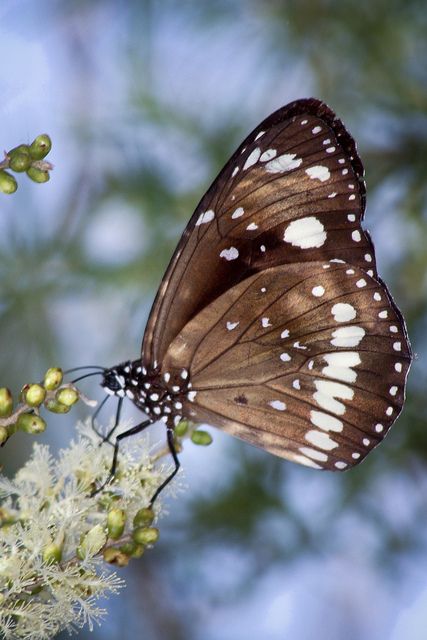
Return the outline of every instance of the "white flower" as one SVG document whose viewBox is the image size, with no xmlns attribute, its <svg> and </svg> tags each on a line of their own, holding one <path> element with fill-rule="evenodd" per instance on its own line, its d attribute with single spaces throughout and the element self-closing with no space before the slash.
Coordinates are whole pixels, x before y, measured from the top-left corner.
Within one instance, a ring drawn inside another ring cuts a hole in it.
<svg viewBox="0 0 427 640">
<path fill-rule="evenodd" d="M 63 629 L 73 630 L 87 624 L 90 629 L 105 616 L 105 611 L 96 604 L 100 598 L 118 591 L 124 583 L 102 558 L 108 549 L 110 559 L 115 553 L 117 564 L 125 564 L 129 558 L 129 548 L 137 546 L 132 541 L 133 518 L 141 508 L 148 507 L 151 496 L 170 470 L 168 465 L 154 467 L 152 455 L 145 437 L 128 439 L 120 449 L 118 472 L 113 482 L 97 494 L 91 497 L 92 489 L 102 484 L 108 476 L 113 449 L 107 442 L 100 446 L 99 437 L 92 432 L 90 422 L 78 426 L 79 435 L 56 459 L 52 457 L 47 446 L 34 445 L 33 454 L 23 468 L 19 470 L 12 481 L 0 475 L 0 636 L 6 638 L 36 640 L 51 638 Z M 107 519 L 109 508 L 114 506 L 125 513 L 126 519 L 123 533 L 119 540 L 109 538 Z M 118 549 L 126 543 L 128 556 Z M 157 519 L 161 505 L 157 500 L 155 517 Z"/>
</svg>

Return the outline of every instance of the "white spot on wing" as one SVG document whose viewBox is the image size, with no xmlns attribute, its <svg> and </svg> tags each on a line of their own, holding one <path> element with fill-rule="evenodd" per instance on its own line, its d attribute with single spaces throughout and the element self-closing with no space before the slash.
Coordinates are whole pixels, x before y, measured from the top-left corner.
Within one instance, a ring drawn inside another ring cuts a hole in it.
<svg viewBox="0 0 427 640">
<path fill-rule="evenodd" d="M 296 157 L 296 154 L 284 154 L 268 162 L 265 166 L 268 173 L 281 173 L 295 169 L 299 167 L 302 163 L 302 159 Z"/>
<path fill-rule="evenodd" d="M 358 230 L 354 230 L 352 233 L 352 237 L 353 241 L 358 242 L 362 241 L 361 240 L 361 235 L 359 231 Z"/>
<path fill-rule="evenodd" d="M 197 221 L 195 226 L 199 226 L 199 225 L 211 222 L 214 218 L 215 214 L 213 210 L 208 210 L 207 212 L 201 213 Z"/>
<path fill-rule="evenodd" d="M 246 228 L 248 231 L 249 229 L 249 231 L 258 229 L 258 225 L 254 223 L 250 223 Z"/>
<path fill-rule="evenodd" d="M 312 179 L 317 179 L 322 182 L 324 182 L 330 178 L 330 172 L 327 166 L 319 165 L 307 168 L 305 172 Z"/>
<path fill-rule="evenodd" d="M 236 219 L 244 215 L 244 211 L 243 207 L 238 207 L 233 213 L 231 217 L 232 219 Z"/>
<path fill-rule="evenodd" d="M 271 327 L 272 325 L 268 317 L 263 317 L 261 321 L 262 325 L 264 328 Z"/>
<path fill-rule="evenodd" d="M 238 250 L 234 247 L 231 247 L 228 249 L 221 250 L 220 257 L 224 258 L 228 261 L 234 260 L 238 258 L 239 254 Z"/>
<path fill-rule="evenodd" d="M 245 165 L 244 163 L 243 170 L 244 170 L 255 164 L 258 160 L 261 154 L 261 151 L 259 147 L 256 147 L 250 154 L 246 160 Z"/>
<path fill-rule="evenodd" d="M 321 449 L 326 450 L 331 450 L 338 447 L 338 443 L 331 439 L 328 434 L 314 430 L 311 430 L 306 433 L 305 438 L 308 442 Z"/>
<path fill-rule="evenodd" d="M 313 287 L 312 291 L 312 295 L 316 297 L 320 297 L 324 295 L 325 291 L 324 287 L 320 285 L 318 286 Z"/>
<path fill-rule="evenodd" d="M 264 162 L 268 161 L 272 159 L 277 155 L 277 151 L 274 149 L 267 149 L 260 157 L 260 161 L 263 162 Z"/>
<path fill-rule="evenodd" d="M 322 129 L 320 126 L 317 126 L 312 129 L 312 133 L 315 134 L 319 133 Z"/>
<path fill-rule="evenodd" d="M 286 404 L 283 402 L 278 400 L 274 400 L 269 402 L 269 405 L 273 408 L 279 411 L 284 411 L 286 408 Z"/>
<path fill-rule="evenodd" d="M 336 322 L 347 322 L 354 319 L 356 316 L 356 311 L 352 305 L 347 303 L 338 303 L 332 306 L 331 312 Z"/>
<path fill-rule="evenodd" d="M 239 171 L 239 167 L 237 165 L 233 170 L 231 175 L 233 176 L 231 177 L 235 177 L 235 176 L 238 172 Z"/>
<path fill-rule="evenodd" d="M 260 131 L 255 138 L 255 142 L 257 140 L 265 134 L 265 131 Z"/>
<path fill-rule="evenodd" d="M 342 432 L 343 428 L 343 422 L 340 420 L 326 413 L 315 410 L 310 410 L 310 419 L 313 424 L 318 427 L 326 431 Z"/>
<path fill-rule="evenodd" d="M 338 461 L 335 463 L 335 467 L 339 469 L 343 469 L 347 467 L 348 466 L 347 463 L 346 463 L 342 461 Z"/>
<path fill-rule="evenodd" d="M 228 330 L 230 331 L 236 328 L 239 324 L 239 322 L 233 322 L 227 321 L 226 325 L 227 329 Z"/>
<path fill-rule="evenodd" d="M 357 378 L 357 373 L 351 368 L 361 364 L 361 358 L 357 352 L 347 351 L 342 352 L 337 352 L 326 354 L 323 357 L 327 364 L 327 366 L 322 369 L 322 373 L 331 378 L 334 378 L 345 382 L 354 383 Z"/>
<path fill-rule="evenodd" d="M 308 457 L 323 462 L 327 462 L 328 458 L 327 454 L 318 451 L 309 447 L 300 447 L 299 450 L 302 454 Z"/>
<path fill-rule="evenodd" d="M 335 399 L 338 398 L 352 400 L 354 396 L 354 392 L 352 388 L 346 385 L 332 381 L 322 380 L 315 380 L 314 383 L 317 391 L 313 395 L 316 402 L 324 409 L 330 412 L 338 415 L 342 415 L 345 413 L 346 409 L 345 405 L 337 400 Z"/>
<path fill-rule="evenodd" d="M 283 362 L 287 362 L 291 360 L 291 358 L 288 353 L 284 352 L 285 353 L 280 354 L 280 358 Z"/>
<path fill-rule="evenodd" d="M 290 223 L 285 230 L 284 235 L 284 241 L 303 249 L 307 249 L 316 247 L 320 247 L 325 243 L 327 235 L 323 225 L 316 217 L 311 216 L 295 220 Z"/>
<path fill-rule="evenodd" d="M 331 345 L 339 347 L 353 347 L 358 345 L 361 341 L 365 335 L 365 331 L 362 327 L 356 326 L 345 326 L 339 328 L 332 332 L 332 336 Z"/>
<path fill-rule="evenodd" d="M 307 347 L 303 345 L 301 345 L 299 341 L 296 341 L 293 346 L 298 349 L 307 350 Z"/>
</svg>

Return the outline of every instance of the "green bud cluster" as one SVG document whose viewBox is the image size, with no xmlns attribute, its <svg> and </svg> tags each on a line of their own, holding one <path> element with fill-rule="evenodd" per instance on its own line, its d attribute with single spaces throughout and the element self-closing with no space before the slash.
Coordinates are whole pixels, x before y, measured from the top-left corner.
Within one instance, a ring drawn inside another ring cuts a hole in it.
<svg viewBox="0 0 427 640">
<path fill-rule="evenodd" d="M 106 562 L 119 566 L 126 566 L 129 562 L 130 558 L 140 558 L 144 553 L 146 547 L 155 543 L 159 537 L 159 530 L 155 527 L 151 526 L 154 520 L 155 515 L 152 507 L 139 509 L 133 519 L 131 531 L 129 531 L 131 539 L 129 540 L 125 528 L 127 519 L 126 512 L 121 508 L 111 507 L 107 515 L 107 528 L 108 536 L 110 540 L 118 541 L 125 534 L 126 542 L 116 546 L 107 546 L 103 552 L 103 557 Z"/>
<path fill-rule="evenodd" d="M 13 194 L 17 189 L 17 182 L 14 176 L 5 169 L 18 173 L 26 172 L 27 176 L 36 183 L 46 183 L 50 178 L 49 171 L 54 167 L 48 162 L 44 161 L 44 159 L 50 151 L 52 147 L 52 143 L 50 137 L 46 134 L 41 134 L 35 138 L 30 145 L 22 144 L 14 148 L 7 152 L 4 161 L 0 163 L 0 192 L 7 194 Z"/>
<path fill-rule="evenodd" d="M 46 428 L 46 421 L 40 417 L 39 411 L 42 406 L 51 412 L 59 414 L 69 412 L 74 404 L 79 400 L 79 392 L 74 386 L 63 384 L 63 371 L 57 367 L 47 369 L 42 382 L 25 384 L 20 393 L 20 401 L 14 413 L 14 405 L 13 396 L 7 387 L 0 388 L 0 447 L 14 433 L 19 430 L 35 435 L 42 433 Z"/>
</svg>

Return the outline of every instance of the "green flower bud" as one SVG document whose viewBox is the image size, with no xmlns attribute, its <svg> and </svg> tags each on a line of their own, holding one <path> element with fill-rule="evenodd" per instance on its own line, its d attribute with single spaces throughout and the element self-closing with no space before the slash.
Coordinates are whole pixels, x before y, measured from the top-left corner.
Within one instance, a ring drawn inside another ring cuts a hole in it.
<svg viewBox="0 0 427 640">
<path fill-rule="evenodd" d="M 22 144 L 15 147 L 6 153 L 8 157 L 16 153 L 29 153 L 29 145 L 25 144 Z"/>
<path fill-rule="evenodd" d="M 174 429 L 174 433 L 178 438 L 184 437 L 188 430 L 189 424 L 187 420 L 181 420 L 175 427 Z"/>
<path fill-rule="evenodd" d="M 126 555 L 131 556 L 137 546 L 134 542 L 127 542 L 125 543 L 119 547 L 119 550 Z"/>
<path fill-rule="evenodd" d="M 21 430 L 31 434 L 36 435 L 44 432 L 46 428 L 46 422 L 39 416 L 29 413 L 23 413 L 18 416 L 17 422 L 17 427 Z"/>
<path fill-rule="evenodd" d="M 33 160 L 30 154 L 29 149 L 25 145 L 21 145 L 21 147 L 13 150 L 8 153 L 9 161 L 9 165 L 10 169 L 16 172 L 23 172 L 29 170 L 31 166 Z"/>
<path fill-rule="evenodd" d="M 70 407 L 58 402 L 54 399 L 50 399 L 45 402 L 45 406 L 47 410 L 54 413 L 61 414 L 67 413 L 70 411 L 71 407 Z"/>
<path fill-rule="evenodd" d="M 9 436 L 9 432 L 7 428 L 3 426 L 0 426 L 0 446 L 4 444 L 7 440 Z"/>
<path fill-rule="evenodd" d="M 45 399 L 46 395 L 46 391 L 44 387 L 39 384 L 33 383 L 24 386 L 22 390 L 22 398 L 24 402 L 33 407 L 37 407 L 41 405 Z"/>
<path fill-rule="evenodd" d="M 108 512 L 107 519 L 107 528 L 110 539 L 116 540 L 120 538 L 123 533 L 125 527 L 126 519 L 126 514 L 124 510 L 117 508 L 113 508 Z"/>
<path fill-rule="evenodd" d="M 144 554 L 145 548 L 143 545 L 135 545 L 135 547 L 131 555 L 134 558 L 140 558 Z"/>
<path fill-rule="evenodd" d="M 144 545 L 154 544 L 158 540 L 159 536 L 159 529 L 152 527 L 140 527 L 135 529 L 132 533 L 132 537 L 134 541 L 137 545 Z"/>
<path fill-rule="evenodd" d="M 154 512 L 152 508 L 141 508 L 136 514 L 133 520 L 133 524 L 134 528 L 145 527 L 151 525 L 154 519 Z"/>
<path fill-rule="evenodd" d="M 50 180 L 50 176 L 49 172 L 35 167 L 31 167 L 27 170 L 27 174 L 30 179 L 37 183 L 44 183 Z"/>
<path fill-rule="evenodd" d="M 62 547 L 55 543 L 50 543 L 52 544 L 47 545 L 43 551 L 43 561 L 47 563 L 59 563 L 62 558 Z"/>
<path fill-rule="evenodd" d="M 135 544 L 134 542 L 127 542 L 119 547 L 120 551 L 126 555 L 131 557 L 138 558 L 142 556 L 145 550 L 144 546 Z"/>
<path fill-rule="evenodd" d="M 194 444 L 198 445 L 207 446 L 211 444 L 213 440 L 211 435 L 207 432 L 202 430 L 197 430 L 193 432 L 191 436 L 191 440 Z"/>
<path fill-rule="evenodd" d="M 0 418 L 8 417 L 12 413 L 13 407 L 13 397 L 9 389 L 4 387 L 5 388 L 0 388 Z"/>
<path fill-rule="evenodd" d="M 68 407 L 72 406 L 79 400 L 79 396 L 78 392 L 74 389 L 69 387 L 64 387 L 57 392 L 55 397 L 58 402 Z"/>
<path fill-rule="evenodd" d="M 34 160 L 40 160 L 44 158 L 50 151 L 52 147 L 52 143 L 49 135 L 45 134 L 41 134 L 34 139 L 29 148 L 31 155 Z"/>
<path fill-rule="evenodd" d="M 44 377 L 44 387 L 48 390 L 53 390 L 57 389 L 62 382 L 63 378 L 63 373 L 61 368 L 53 367 L 48 369 Z"/>
<path fill-rule="evenodd" d="M 6 194 L 10 194 L 14 193 L 17 189 L 17 182 L 13 175 L 10 174 L 3 170 L 0 170 L 0 191 Z"/>
<path fill-rule="evenodd" d="M 79 559 L 83 560 L 87 555 L 92 556 L 98 554 L 107 541 L 107 536 L 102 526 L 99 524 L 91 528 L 81 539 L 80 544 L 76 550 L 76 553 Z"/>
<path fill-rule="evenodd" d="M 104 550 L 103 555 L 104 560 L 109 563 L 115 565 L 119 567 L 124 567 L 128 565 L 129 561 L 129 556 L 125 554 L 118 549 L 111 547 L 109 547 Z"/>
</svg>

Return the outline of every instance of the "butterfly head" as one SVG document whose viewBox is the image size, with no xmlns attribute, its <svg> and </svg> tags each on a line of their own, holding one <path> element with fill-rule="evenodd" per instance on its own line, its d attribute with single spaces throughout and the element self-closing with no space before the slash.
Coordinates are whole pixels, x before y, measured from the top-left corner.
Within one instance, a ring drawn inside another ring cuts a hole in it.
<svg viewBox="0 0 427 640">
<path fill-rule="evenodd" d="M 100 385 L 105 389 L 106 393 L 110 395 L 115 395 L 119 397 L 124 397 L 126 394 L 126 389 L 128 385 L 131 369 L 131 362 L 126 362 L 104 371 L 103 378 Z"/>
</svg>

